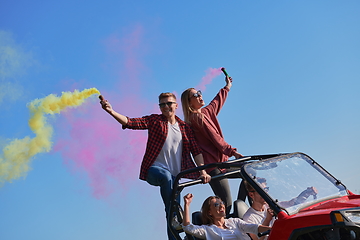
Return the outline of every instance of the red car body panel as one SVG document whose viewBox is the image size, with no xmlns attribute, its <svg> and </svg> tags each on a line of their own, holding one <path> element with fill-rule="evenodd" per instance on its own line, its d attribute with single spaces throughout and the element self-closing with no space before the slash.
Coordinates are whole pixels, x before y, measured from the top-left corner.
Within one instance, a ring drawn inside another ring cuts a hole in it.
<svg viewBox="0 0 360 240">
<path fill-rule="evenodd" d="M 333 211 L 340 210 L 357 207 L 360 207 L 360 195 L 349 195 L 321 202 L 308 207 L 301 210 L 297 213 L 289 216 L 286 212 L 281 212 L 278 214 L 278 218 L 274 223 L 272 230 L 267 240 L 275 240 L 289 239 L 292 233 L 296 229 L 305 228 L 309 227 L 327 225 L 331 225 L 333 224 L 330 217 L 330 213 Z"/>
</svg>

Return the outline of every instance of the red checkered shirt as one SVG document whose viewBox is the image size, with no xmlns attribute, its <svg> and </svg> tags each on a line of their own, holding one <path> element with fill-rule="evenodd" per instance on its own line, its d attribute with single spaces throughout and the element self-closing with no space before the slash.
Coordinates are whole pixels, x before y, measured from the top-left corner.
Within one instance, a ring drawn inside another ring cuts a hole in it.
<svg viewBox="0 0 360 240">
<path fill-rule="evenodd" d="M 161 150 L 165 142 L 168 132 L 168 121 L 166 117 L 161 114 L 152 114 L 152 115 L 139 118 L 128 118 L 128 123 L 125 125 L 123 125 L 123 129 L 127 128 L 132 129 L 148 130 L 148 137 L 146 149 L 141 166 L 139 179 L 146 180 L 148 170 L 152 165 L 155 161 Z M 181 171 L 196 167 L 190 155 L 190 152 L 194 157 L 201 153 L 201 151 L 194 137 L 192 130 L 189 125 L 176 116 L 175 116 L 179 126 L 182 136 L 183 145 L 182 154 L 181 167 Z M 195 179 L 199 177 L 199 173 L 197 172 L 191 174 L 185 175 L 186 178 Z"/>
</svg>

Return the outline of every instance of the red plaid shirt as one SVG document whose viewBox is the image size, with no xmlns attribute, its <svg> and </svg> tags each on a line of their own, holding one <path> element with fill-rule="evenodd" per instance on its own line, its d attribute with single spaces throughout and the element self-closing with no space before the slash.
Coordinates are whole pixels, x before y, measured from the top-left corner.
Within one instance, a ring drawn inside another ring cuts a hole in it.
<svg viewBox="0 0 360 240">
<path fill-rule="evenodd" d="M 146 180 L 148 170 L 152 165 L 155 161 L 161 150 L 165 142 L 168 132 L 168 120 L 164 115 L 160 114 L 152 114 L 152 115 L 139 118 L 128 118 L 128 121 L 127 125 L 123 125 L 123 129 L 127 128 L 130 129 L 138 129 L 143 130 L 148 129 L 148 137 L 146 149 L 141 166 L 139 179 Z M 195 139 L 192 131 L 189 125 L 176 116 L 182 136 L 183 145 L 182 154 L 181 167 L 181 171 L 196 167 L 190 155 L 190 152 L 194 157 L 201 153 L 201 151 Z M 195 179 L 199 177 L 199 172 L 194 173 L 184 176 L 187 178 Z"/>
</svg>

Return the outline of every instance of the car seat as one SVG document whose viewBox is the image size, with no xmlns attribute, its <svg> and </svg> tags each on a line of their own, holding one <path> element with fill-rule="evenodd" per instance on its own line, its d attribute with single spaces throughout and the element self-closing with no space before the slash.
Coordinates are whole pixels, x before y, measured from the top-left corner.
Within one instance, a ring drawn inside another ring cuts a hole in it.
<svg viewBox="0 0 360 240">
<path fill-rule="evenodd" d="M 239 218 L 243 219 L 243 217 L 246 212 L 249 208 L 249 206 L 243 201 L 239 199 L 235 201 L 234 202 L 234 206 L 233 204 L 234 210 L 234 211 L 232 215 L 232 217 L 237 218 Z"/>
<path fill-rule="evenodd" d="M 201 212 L 199 211 L 195 211 L 197 212 L 193 212 L 192 215 L 192 223 L 195 225 L 202 225 L 202 223 Z"/>
</svg>

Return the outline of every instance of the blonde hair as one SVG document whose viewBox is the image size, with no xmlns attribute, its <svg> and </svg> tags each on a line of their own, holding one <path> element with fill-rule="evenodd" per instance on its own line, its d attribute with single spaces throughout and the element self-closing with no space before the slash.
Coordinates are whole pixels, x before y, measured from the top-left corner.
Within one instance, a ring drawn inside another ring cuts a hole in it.
<svg viewBox="0 0 360 240">
<path fill-rule="evenodd" d="M 188 88 L 182 93 L 181 98 L 182 108 L 184 116 L 184 118 L 185 122 L 190 123 L 190 115 L 193 111 L 193 110 L 190 106 L 190 92 L 195 88 Z"/>
<path fill-rule="evenodd" d="M 169 97 L 173 97 L 176 101 L 176 97 L 173 93 L 167 92 L 165 93 L 161 93 L 158 98 L 159 98 L 159 103 L 161 99 Z"/>
<path fill-rule="evenodd" d="M 204 124 L 203 119 L 203 114 L 194 111 L 194 110 L 190 105 L 191 94 L 191 90 L 197 90 L 194 88 L 187 88 L 181 95 L 181 102 L 184 115 L 184 121 L 188 123 L 189 124 L 191 124 L 191 119 L 190 121 L 191 115 L 192 114 L 193 114 L 192 118 L 194 118 L 196 119 L 197 123 L 202 125 Z M 195 118 L 194 116 L 195 115 L 199 117 L 197 117 Z"/>
</svg>

